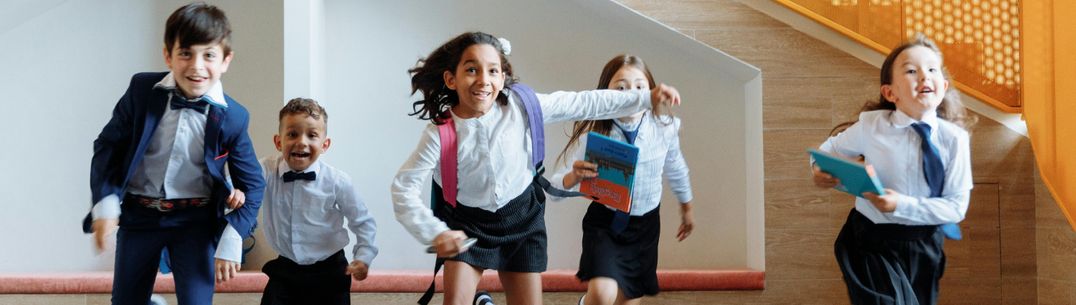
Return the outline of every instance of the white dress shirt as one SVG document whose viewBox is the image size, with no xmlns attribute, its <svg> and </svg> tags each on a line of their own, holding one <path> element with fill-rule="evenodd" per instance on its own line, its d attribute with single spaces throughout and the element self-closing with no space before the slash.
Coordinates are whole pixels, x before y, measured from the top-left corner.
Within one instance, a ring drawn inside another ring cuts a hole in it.
<svg viewBox="0 0 1076 305">
<path fill-rule="evenodd" d="M 153 134 L 143 157 L 127 184 L 127 192 L 147 197 L 171 199 L 190 198 L 207 198 L 211 197 L 212 179 L 207 168 L 204 157 L 204 146 L 206 119 L 206 113 L 187 108 L 172 110 L 170 105 L 166 105 L 162 116 Z M 237 262 L 241 260 L 241 240 L 237 231 L 229 224 L 224 231 L 216 252 L 216 257 Z M 120 214 L 120 197 L 110 194 L 97 203 L 91 212 L 94 219 L 118 219 Z M 227 103 L 224 97 L 222 82 L 218 82 L 201 98 L 213 107 L 228 108 Z M 177 88 L 175 79 L 172 73 L 168 73 L 163 79 L 154 85 L 155 89 L 173 90 L 169 94 L 168 103 L 187 103 L 184 98 L 175 96 Z"/>
<path fill-rule="evenodd" d="M 970 192 L 973 186 L 970 161 L 969 133 L 953 123 L 940 119 L 933 113 L 925 115 L 922 121 L 932 127 L 930 140 L 936 147 L 945 170 L 944 192 L 941 197 L 930 198 L 930 189 L 924 177 L 921 145 L 922 140 L 910 125 L 918 122 L 900 111 L 886 110 L 862 112 L 857 122 L 841 133 L 828 139 L 820 146 L 821 150 L 849 157 L 864 156 L 866 164 L 872 164 L 883 186 L 901 194 L 895 211 L 888 213 L 879 212 L 867 199 L 856 197 L 855 209 L 875 223 L 894 223 L 906 225 L 934 225 L 959 222 L 964 218 L 969 204 Z"/>
<path fill-rule="evenodd" d="M 668 179 L 670 187 L 681 203 L 689 203 L 693 198 L 688 167 L 680 149 L 679 132 L 681 121 L 677 118 L 664 117 L 654 118 L 648 110 L 641 118 L 634 143 L 639 149 L 639 157 L 635 172 L 630 215 L 641 216 L 659 207 L 663 189 L 662 178 Z M 555 187 L 578 192 L 579 184 L 571 188 L 565 188 L 562 181 L 566 175 L 571 172 L 574 161 L 584 159 L 587 137 L 584 133 L 562 161 L 558 165 L 558 170 L 550 181 Z M 626 143 L 626 139 L 622 131 L 614 126 L 611 131 L 609 137 Z M 631 125 L 636 123 L 621 124 Z M 551 198 L 561 199 L 555 196 Z"/>
<path fill-rule="evenodd" d="M 487 113 L 477 118 L 461 119 L 457 116 L 453 116 L 457 132 L 458 158 L 458 190 L 457 201 L 461 204 L 494 212 L 522 193 L 532 181 L 535 171 L 531 158 L 531 139 L 527 114 L 522 103 L 516 95 L 511 93 L 507 105 L 495 103 Z M 420 243 L 427 244 L 440 233 L 449 230 L 446 224 L 434 216 L 430 207 L 421 197 L 424 182 L 430 177 L 440 185 L 440 141 L 438 127 L 431 123 L 423 131 L 418 146 L 407 161 L 400 168 L 392 183 L 391 190 L 396 218 Z M 577 120 L 614 118 L 629 115 L 651 107 L 649 91 L 635 91 L 595 90 L 579 92 L 556 92 L 549 94 L 537 94 L 545 124 Z"/>
<path fill-rule="evenodd" d="M 352 251 L 353 257 L 369 266 L 378 252 L 378 248 L 374 246 L 376 223 L 353 185 L 349 175 L 318 160 L 302 172 L 314 172 L 317 178 L 313 181 L 299 180 L 284 182 L 282 176 L 291 170 L 280 154 L 261 159 L 266 185 L 261 218 L 266 237 L 273 249 L 283 256 L 301 265 L 309 265 L 327 258 L 344 248 L 349 243 L 348 230 L 344 228 L 344 219 L 348 222 L 347 226 L 356 237 L 356 242 Z"/>
</svg>

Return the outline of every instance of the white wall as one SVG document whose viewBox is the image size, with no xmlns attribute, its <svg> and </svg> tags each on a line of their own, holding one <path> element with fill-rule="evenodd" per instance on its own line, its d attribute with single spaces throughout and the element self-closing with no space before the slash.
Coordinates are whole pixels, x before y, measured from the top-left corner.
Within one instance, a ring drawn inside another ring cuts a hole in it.
<svg viewBox="0 0 1076 305">
<path fill-rule="evenodd" d="M 649 64 L 658 81 L 678 86 L 684 98 L 684 106 L 677 110 L 684 120 L 682 142 L 694 181 L 697 228 L 693 237 L 680 244 L 673 239 L 680 220 L 675 199 L 667 190 L 662 212 L 661 268 L 762 268 L 761 81 L 758 70 L 646 19 L 613 2 L 584 0 L 551 2 L 537 1 L 324 1 L 325 45 L 325 96 L 320 99 L 330 113 L 330 132 L 334 145 L 325 159 L 351 174 L 379 223 L 379 243 L 383 254 L 374 263 L 381 268 L 426 269 L 432 261 L 432 256 L 420 254 L 422 247 L 394 219 L 388 188 L 394 173 L 414 149 L 425 123 L 407 115 L 416 97 L 411 97 L 407 69 L 443 42 L 464 31 L 481 30 L 511 40 L 513 52 L 509 58 L 522 81 L 545 93 L 557 90 L 585 90 L 595 88 L 602 66 L 616 54 L 627 52 L 643 57 Z M 581 235 L 580 222 L 587 203 L 575 201 L 547 204 L 550 269 L 577 267 Z M 552 163 L 566 142 L 565 124 L 547 127 L 547 163 Z M 478 15 L 468 10 L 480 7 Z"/>
<path fill-rule="evenodd" d="M 682 244 L 672 239 L 680 220 L 671 194 L 663 201 L 662 268 L 763 268 L 761 101 L 761 77 L 757 69 L 695 42 L 611 2 L 586 0 L 562 1 L 358 1 L 244 0 L 218 2 L 232 20 L 236 57 L 224 79 L 226 91 L 252 111 L 251 134 L 260 157 L 275 153 L 269 138 L 277 131 L 276 113 L 284 101 L 301 94 L 319 99 L 330 112 L 330 135 L 335 141 L 325 160 L 351 174 L 379 224 L 378 244 L 382 250 L 374 269 L 427 269 L 433 260 L 394 219 L 387 189 L 393 175 L 414 147 L 424 123 L 406 115 L 411 109 L 407 69 L 438 45 L 464 30 L 483 30 L 512 40 L 514 52 L 510 58 L 520 78 L 541 92 L 593 89 L 605 60 L 626 51 L 646 59 L 659 81 L 678 86 L 686 104 L 677 110 L 684 122 L 682 142 L 694 181 L 697 232 Z M 4 200 L 0 205 L 0 272 L 84 271 L 111 269 L 112 256 L 93 254 L 90 236 L 80 233 L 80 221 L 89 207 L 88 170 L 93 141 L 134 72 L 166 70 L 161 57 L 163 22 L 170 12 L 187 1 L 17 1 L 0 15 L 0 41 L 4 42 L 0 65 L 6 68 L 0 79 L 3 104 L 8 111 L 9 146 L 0 153 L 7 170 L 0 180 Z M 577 265 L 583 202 L 548 203 L 550 268 L 572 269 Z M 563 125 L 547 127 L 547 154 L 552 160 L 565 143 Z M 255 261 L 276 256 L 262 248 Z M 467 9 L 480 6 L 488 14 L 472 15 Z"/>
<path fill-rule="evenodd" d="M 26 1 L 11 3 L 0 14 L 0 39 L 3 43 L 0 60 L 5 73 L 0 73 L 0 91 L 4 96 L 1 103 L 6 111 L 4 139 L 10 144 L 0 154 L 5 171 L 0 180 L 3 197 L 0 209 L 0 272 L 37 272 L 99 270 L 112 268 L 111 253 L 96 255 L 92 249 L 92 238 L 81 233 L 81 220 L 90 207 L 89 164 L 92 153 L 92 142 L 110 117 L 112 109 L 135 72 L 167 70 L 162 57 L 164 23 L 169 13 L 188 1 Z M 274 115 L 249 106 L 265 101 L 277 108 L 282 97 L 281 2 L 247 0 L 217 3 L 228 14 L 232 23 L 236 56 L 224 80 L 226 91 L 249 108 L 256 119 Z M 254 121 L 251 135 L 265 140 L 270 134 L 261 131 L 259 122 Z M 272 144 L 256 141 L 259 154 L 272 149 Z"/>
</svg>

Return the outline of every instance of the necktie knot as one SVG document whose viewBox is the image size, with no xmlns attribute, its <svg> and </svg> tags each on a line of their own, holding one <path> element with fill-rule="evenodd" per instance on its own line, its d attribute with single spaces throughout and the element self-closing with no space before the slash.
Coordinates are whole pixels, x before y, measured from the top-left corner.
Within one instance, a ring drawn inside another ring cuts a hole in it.
<svg viewBox="0 0 1076 305">
<path fill-rule="evenodd" d="M 917 133 L 921 137 L 926 141 L 930 141 L 929 140 L 932 130 L 931 126 L 925 123 L 920 122 L 918 123 L 913 123 L 911 126 Z"/>
<path fill-rule="evenodd" d="M 284 182 L 292 182 L 296 180 L 301 180 L 314 181 L 316 178 L 316 173 L 312 171 L 308 172 L 301 173 L 297 173 L 293 171 L 289 171 L 284 173 L 282 178 Z"/>
</svg>

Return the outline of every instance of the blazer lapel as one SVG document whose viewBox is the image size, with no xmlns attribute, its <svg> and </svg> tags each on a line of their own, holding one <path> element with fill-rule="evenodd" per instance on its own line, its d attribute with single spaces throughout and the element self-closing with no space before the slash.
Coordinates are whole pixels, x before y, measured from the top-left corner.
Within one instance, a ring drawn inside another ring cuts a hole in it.
<svg viewBox="0 0 1076 305">
<path fill-rule="evenodd" d="M 155 88 L 150 93 L 152 96 L 146 108 L 145 119 L 140 139 L 137 145 L 136 152 L 128 169 L 127 178 L 131 177 L 138 164 L 140 164 L 141 160 L 158 125 L 165 111 L 165 107 L 168 102 L 169 95 L 166 91 L 162 91 Z"/>
</svg>

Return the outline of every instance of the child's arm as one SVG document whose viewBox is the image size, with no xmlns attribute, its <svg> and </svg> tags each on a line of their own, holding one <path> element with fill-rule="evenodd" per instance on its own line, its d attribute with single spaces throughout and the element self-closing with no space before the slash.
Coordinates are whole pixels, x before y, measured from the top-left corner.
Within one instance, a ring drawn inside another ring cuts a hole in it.
<svg viewBox="0 0 1076 305">
<path fill-rule="evenodd" d="M 127 90 L 114 107 L 112 116 L 94 142 L 94 151 L 91 161 L 91 169 L 90 182 L 92 197 L 92 209 L 91 213 L 92 225 L 88 226 L 84 225 L 85 233 L 94 233 L 95 245 L 98 251 L 105 249 L 106 237 L 112 233 L 118 226 L 122 185 L 122 177 L 125 173 L 126 168 L 121 165 L 124 156 L 131 147 L 127 146 L 132 136 L 130 128 L 133 119 L 134 107 L 131 97 L 131 88 L 136 87 L 137 74 L 131 81 Z"/>
<path fill-rule="evenodd" d="M 220 240 L 215 255 L 215 267 L 217 280 L 222 282 L 231 279 L 240 269 L 242 246 L 242 240 L 250 236 L 253 232 L 264 191 L 265 183 L 261 167 L 255 155 L 252 143 L 248 135 L 249 115 L 240 105 L 234 105 L 235 109 L 229 109 L 229 113 L 234 113 L 234 120 L 238 121 L 228 124 L 240 128 L 233 138 L 225 142 L 222 148 L 227 150 L 229 156 L 226 162 L 229 176 L 232 178 L 233 188 L 243 191 L 245 196 L 243 204 L 230 213 L 223 216 L 227 223 L 220 236 Z"/>
<path fill-rule="evenodd" d="M 973 186 L 970 159 L 970 146 L 967 133 L 963 133 L 957 140 L 950 156 L 946 175 L 945 190 L 941 197 L 916 197 L 910 196 L 886 189 L 887 195 L 866 197 L 882 212 L 891 212 L 890 217 L 902 223 L 934 224 L 957 223 L 964 219 L 970 200 L 970 192 Z"/>
<path fill-rule="evenodd" d="M 433 215 L 430 205 L 421 199 L 424 182 L 433 175 L 439 173 L 435 171 L 440 160 L 440 147 L 438 130 L 435 125 L 430 124 L 423 132 L 418 145 L 409 158 L 401 167 L 394 178 L 390 189 L 392 198 L 395 217 L 416 240 L 425 245 L 431 244 L 438 235 L 449 230 L 448 226 L 442 221 Z"/>
<path fill-rule="evenodd" d="M 668 182 L 671 189 L 678 199 L 681 204 L 688 204 L 693 200 L 693 196 L 688 167 L 681 151 L 679 138 L 680 120 L 674 118 L 673 125 L 674 129 L 665 136 L 669 143 L 664 166 L 663 173 L 664 177 Z"/>
<path fill-rule="evenodd" d="M 350 177 L 341 172 L 342 177 L 336 185 L 337 205 L 348 220 L 349 229 L 356 237 L 353 252 L 353 260 L 347 271 L 357 280 L 365 279 L 368 268 L 378 253 L 378 248 L 374 245 L 376 230 L 376 223 L 354 186 Z"/>
<path fill-rule="evenodd" d="M 865 117 L 861 114 L 860 121 L 850 126 L 845 130 L 835 135 L 828 138 L 819 148 L 819 150 L 844 156 L 857 156 L 862 155 L 859 145 L 868 141 L 869 131 L 864 130 L 866 124 L 862 124 Z M 812 180 L 815 185 L 820 188 L 832 188 L 838 185 L 840 181 L 826 172 L 820 170 L 818 166 L 814 165 L 814 159 L 810 160 L 812 171 Z"/>
<path fill-rule="evenodd" d="M 577 141 L 564 155 L 563 160 L 558 160 L 557 164 L 558 168 L 550 180 L 553 187 L 568 191 L 578 191 L 580 182 L 585 179 L 592 178 L 597 176 L 597 168 L 596 164 L 583 161 L 587 142 L 587 134 L 582 134 Z M 564 199 L 550 194 L 550 198 L 556 201 Z"/>
<path fill-rule="evenodd" d="M 663 176 L 668 181 L 670 188 L 679 200 L 680 206 L 681 223 L 677 235 L 677 240 L 682 241 L 688 237 L 692 232 L 694 228 L 694 220 L 691 203 L 693 198 L 689 173 L 689 169 L 684 158 L 680 147 L 679 134 L 681 123 L 678 118 L 673 118 L 673 129 L 665 136 L 669 144 L 663 170 Z"/>
<path fill-rule="evenodd" d="M 561 91 L 544 95 L 539 93 L 538 97 L 542 108 L 544 123 L 548 124 L 565 121 L 590 120 L 608 119 L 626 116 L 647 109 L 653 109 L 656 105 L 664 103 L 678 105 L 680 101 L 679 93 L 671 86 L 660 85 L 649 91 L 638 90 L 628 91 L 606 90 L 596 90 L 576 92 L 567 92 Z"/>
</svg>

